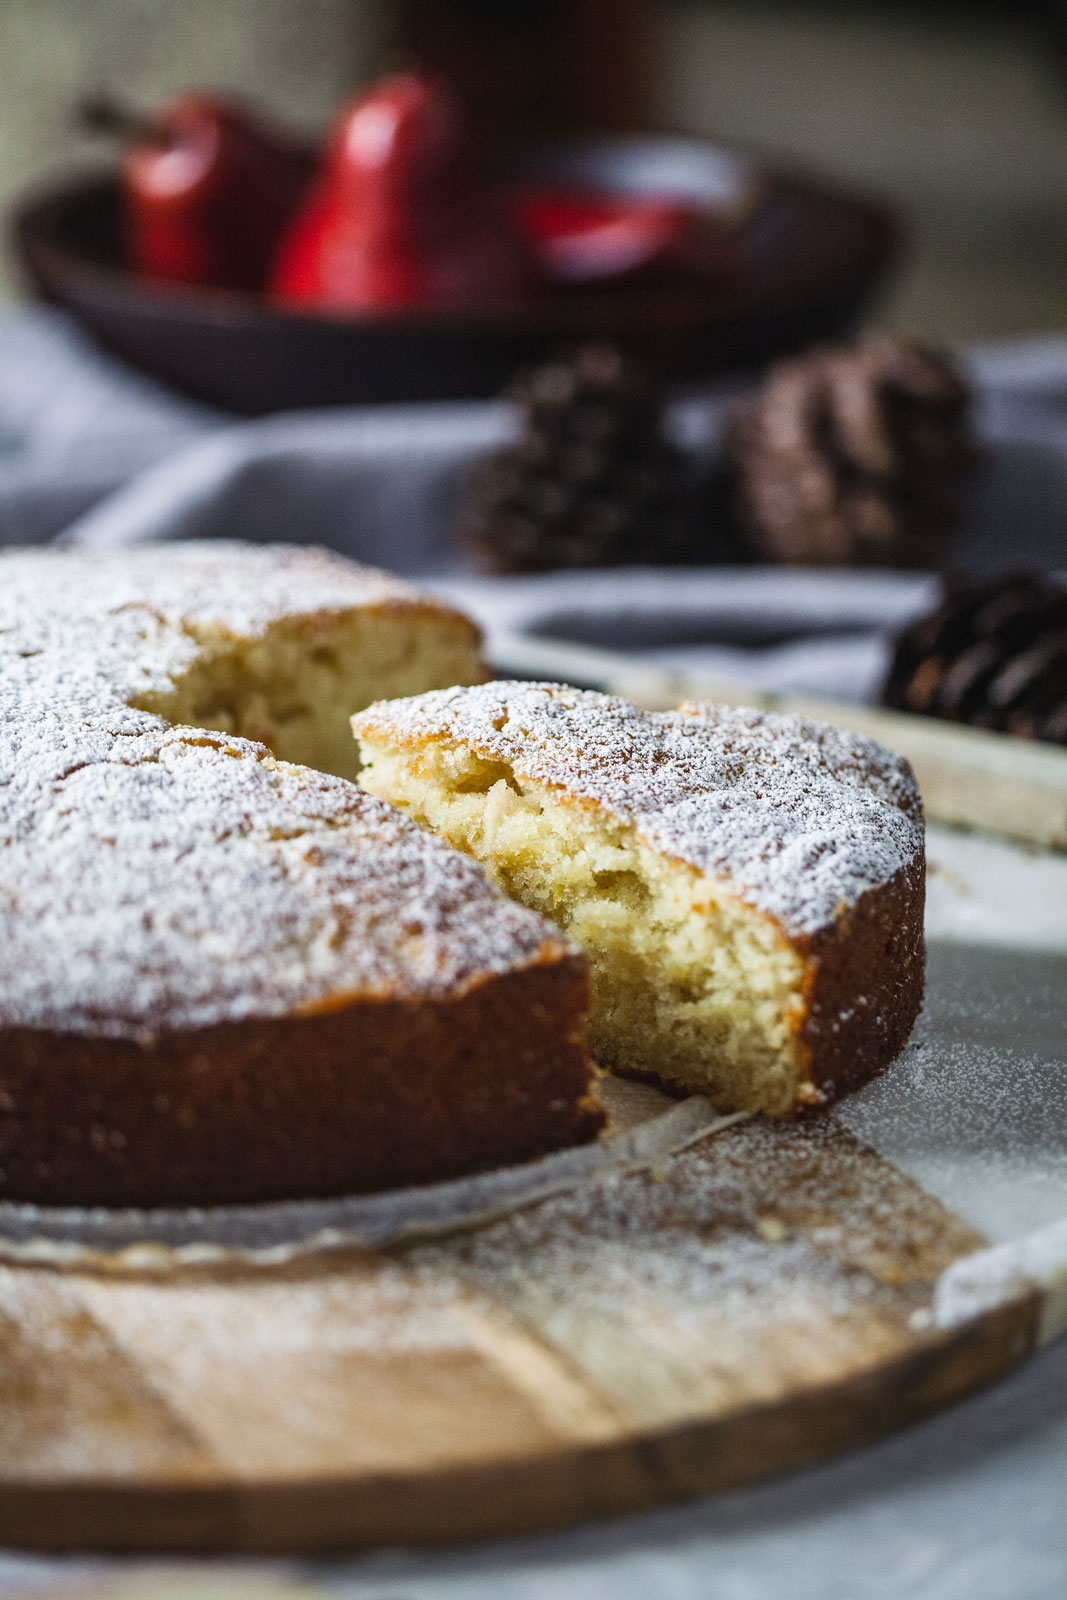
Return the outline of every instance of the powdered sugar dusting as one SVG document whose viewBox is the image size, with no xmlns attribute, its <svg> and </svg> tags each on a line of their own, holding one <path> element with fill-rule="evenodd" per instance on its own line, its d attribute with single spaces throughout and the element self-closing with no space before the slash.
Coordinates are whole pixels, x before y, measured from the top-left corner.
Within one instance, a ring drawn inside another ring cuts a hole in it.
<svg viewBox="0 0 1067 1600">
<path fill-rule="evenodd" d="M 278 619 L 367 606 L 403 607 L 442 611 L 441 603 L 382 570 L 359 565 L 323 548 L 249 544 L 215 540 L 136 546 L 114 552 L 97 552 L 75 548 L 22 550 L 5 553 L 3 560 L 5 627 L 10 613 L 30 611 L 38 627 L 48 615 L 60 619 L 79 612 L 107 613 L 117 620 L 126 608 L 180 627 L 225 627 L 239 635 L 256 634 Z M 106 649 L 114 621 L 97 642 Z M 161 641 L 173 651 L 177 640 Z"/>
<path fill-rule="evenodd" d="M 216 545 L 151 547 L 107 556 L 61 551 L 21 552 L 0 558 L 0 931 L 6 955 L 0 975 L 0 1023 L 128 1036 L 287 1012 L 336 993 L 440 994 L 488 973 L 536 960 L 560 941 L 546 922 L 503 899 L 473 863 L 455 855 L 349 782 L 276 762 L 264 747 L 228 735 L 174 727 L 129 703 L 147 689 L 165 688 L 196 659 L 200 628 L 255 638 L 278 619 L 371 606 L 436 606 L 406 586 L 322 552 Z"/>
<path fill-rule="evenodd" d="M 410 742 L 436 739 L 466 743 L 483 759 L 508 763 L 517 778 L 602 807 L 653 848 L 725 880 L 734 893 L 779 920 L 790 934 L 812 933 L 833 922 L 839 909 L 922 861 L 923 833 L 919 794 L 908 764 L 868 739 L 807 719 L 718 706 L 685 705 L 677 712 L 646 713 L 612 696 L 544 683 L 497 682 L 472 688 L 451 689 L 373 706 L 356 719 L 357 730 Z"/>
<path fill-rule="evenodd" d="M 929 1306 L 939 1273 L 982 1240 L 906 1177 L 830 1121 L 791 1125 L 757 1119 L 735 1126 L 677 1156 L 655 1175 L 613 1176 L 442 1244 L 419 1245 L 401 1257 L 429 1287 L 448 1277 L 508 1307 L 574 1361 L 588 1365 L 599 1386 L 631 1414 L 639 1394 L 652 1389 L 657 1408 L 676 1406 L 680 1415 L 692 1415 L 699 1381 L 719 1382 L 726 1371 L 733 1396 L 750 1372 L 760 1381 L 760 1349 L 774 1350 L 774 1367 L 761 1375 L 773 1387 L 782 1377 L 782 1361 L 795 1360 L 798 1385 L 833 1375 L 850 1340 L 887 1356 L 893 1338 L 909 1341 L 908 1318 Z M 809 1329 L 811 1337 L 789 1347 L 779 1342 L 782 1328 Z"/>
</svg>

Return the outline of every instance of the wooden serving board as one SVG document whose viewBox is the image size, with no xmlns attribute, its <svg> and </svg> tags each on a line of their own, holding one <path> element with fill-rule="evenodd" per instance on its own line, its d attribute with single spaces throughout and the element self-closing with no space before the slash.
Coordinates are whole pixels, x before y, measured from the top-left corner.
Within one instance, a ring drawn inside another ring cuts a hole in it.
<svg viewBox="0 0 1067 1600">
<path fill-rule="evenodd" d="M 516 1533 L 667 1501 L 813 1462 L 937 1410 L 1007 1370 L 1067 1325 L 1067 1221 L 987 1245 L 982 1235 L 848 1131 L 860 1101 L 817 1123 L 794 1127 L 754 1119 L 713 1135 L 647 1173 L 608 1176 L 468 1232 L 384 1252 L 321 1255 L 270 1268 L 234 1265 L 118 1273 L 0 1264 L 0 1543 L 42 1547 L 288 1551 Z M 1063 877 L 1063 861 L 991 845 L 988 893 L 966 882 L 986 844 L 945 855 L 948 834 L 935 842 L 937 899 L 958 891 L 963 942 L 1016 939 L 1024 961 L 1014 978 L 993 944 L 954 989 L 942 954 L 915 1057 L 882 1082 L 920 1085 L 927 1060 L 948 1097 L 919 1107 L 935 1136 L 929 1149 L 911 1134 L 884 1145 L 923 1174 L 944 1173 L 953 1138 L 978 1140 L 969 1156 L 984 1163 L 995 1143 L 997 1062 L 982 1080 L 993 1126 L 955 1128 L 976 1053 L 1003 1035 L 1026 1056 L 1009 1097 L 1030 1084 L 1034 1124 L 1007 1125 L 998 1182 L 1010 1184 L 1015 1136 L 1062 1144 L 1061 1122 L 1048 1126 L 1049 1079 L 1027 1063 L 1048 1058 L 1057 1084 L 1066 1074 L 1053 988 L 1064 983 L 1061 957 L 1049 953 L 1030 980 L 1049 1015 L 1035 1030 L 966 1002 L 971 978 L 980 995 L 1021 983 L 1036 916 Z M 1045 762 L 1034 778 L 965 734 L 942 764 L 945 804 L 982 809 L 982 762 L 1031 797 L 1032 811 L 1008 809 L 1006 831 L 1063 844 L 1067 772 Z M 1049 949 L 1067 951 L 1062 915 Z"/>
<path fill-rule="evenodd" d="M 979 1235 L 833 1121 L 795 1128 L 755 1119 L 707 1139 L 649 1175 L 615 1176 L 469 1233 L 388 1253 L 321 1257 L 275 1269 L 222 1268 L 114 1275 L 0 1266 L 0 1542 L 30 1546 L 281 1551 L 517 1532 L 649 1505 L 808 1463 L 926 1414 L 1010 1368 L 1034 1346 L 1038 1299 L 1028 1291 L 947 1332 L 931 1326 L 935 1283 L 943 1270 L 984 1243 Z"/>
</svg>

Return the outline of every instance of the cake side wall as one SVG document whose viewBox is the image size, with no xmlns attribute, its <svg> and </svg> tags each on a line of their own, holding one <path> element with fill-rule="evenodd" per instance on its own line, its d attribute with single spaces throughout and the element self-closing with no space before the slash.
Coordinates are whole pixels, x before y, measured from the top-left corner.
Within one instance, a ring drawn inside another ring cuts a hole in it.
<svg viewBox="0 0 1067 1600">
<path fill-rule="evenodd" d="M 808 946 L 807 1006 L 799 1037 L 808 1054 L 808 1069 L 818 1105 L 824 1105 L 856 1089 L 887 1068 L 905 1046 L 922 1007 L 925 976 L 925 943 L 923 929 L 925 897 L 925 851 L 921 845 L 913 861 L 879 889 L 867 892 L 852 905 L 841 909 L 834 926 L 812 937 Z"/>
<path fill-rule="evenodd" d="M 0 1197 L 43 1204 L 124 1205 L 220 1204 L 335 1195 L 440 1180 L 531 1158 L 594 1138 L 605 1119 L 590 1093 L 592 1068 L 581 1037 L 589 986 L 584 959 L 573 952 L 510 973 L 486 977 L 453 998 L 367 1000 L 315 1014 L 163 1033 L 154 1044 L 20 1028 L 0 1031 Z"/>
</svg>

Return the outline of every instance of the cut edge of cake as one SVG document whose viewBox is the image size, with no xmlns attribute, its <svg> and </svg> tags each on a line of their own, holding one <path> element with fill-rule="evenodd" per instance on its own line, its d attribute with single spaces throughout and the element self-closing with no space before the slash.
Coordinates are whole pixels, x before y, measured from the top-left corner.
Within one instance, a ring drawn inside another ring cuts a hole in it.
<svg viewBox="0 0 1067 1600">
<path fill-rule="evenodd" d="M 131 704 L 164 717 L 169 723 L 232 734 L 266 745 L 278 759 L 350 779 L 358 777 L 358 751 L 348 722 L 352 712 L 379 699 L 403 697 L 442 687 L 475 685 L 487 680 L 478 626 L 463 613 L 396 580 L 379 598 L 348 604 L 342 589 L 333 607 L 282 614 L 248 631 L 216 620 L 183 621 L 184 630 L 196 648 L 192 661 L 165 685 L 131 696 Z"/>
</svg>

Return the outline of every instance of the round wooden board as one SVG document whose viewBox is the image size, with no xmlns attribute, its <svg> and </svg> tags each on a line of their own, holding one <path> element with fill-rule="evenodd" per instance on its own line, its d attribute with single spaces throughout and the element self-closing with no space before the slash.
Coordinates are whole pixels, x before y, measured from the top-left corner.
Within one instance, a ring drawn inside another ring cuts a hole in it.
<svg viewBox="0 0 1067 1600">
<path fill-rule="evenodd" d="M 978 1235 L 830 1119 L 810 1126 L 743 1123 L 690 1149 L 656 1173 L 612 1178 L 468 1233 L 386 1254 L 321 1257 L 271 1270 L 232 1267 L 116 1276 L 11 1266 L 0 1271 L 0 1541 L 21 1546 L 284 1551 L 515 1533 L 649 1505 L 810 1463 L 935 1410 L 1012 1367 L 1034 1347 L 1037 1302 L 1023 1297 L 949 1333 L 931 1332 L 928 1314 L 938 1273 L 983 1242 Z"/>
</svg>

